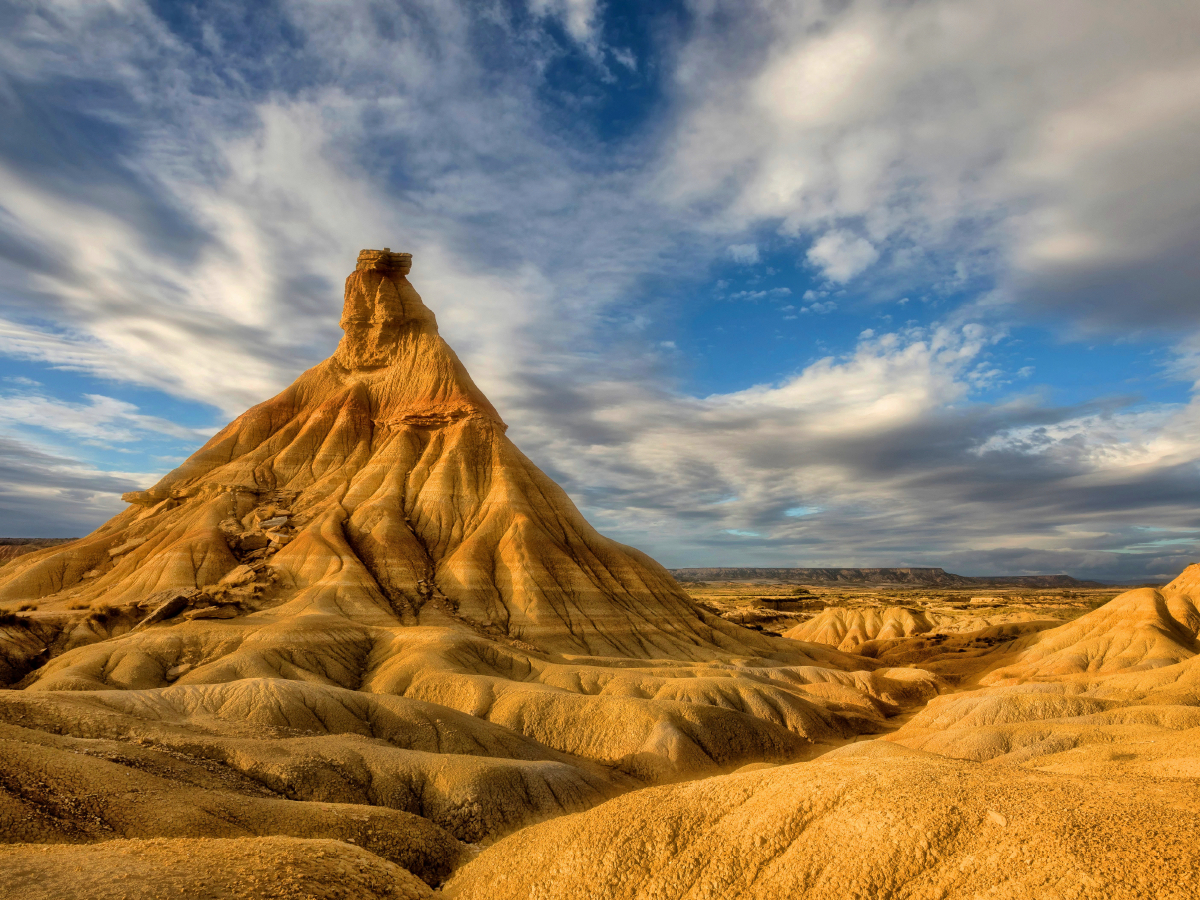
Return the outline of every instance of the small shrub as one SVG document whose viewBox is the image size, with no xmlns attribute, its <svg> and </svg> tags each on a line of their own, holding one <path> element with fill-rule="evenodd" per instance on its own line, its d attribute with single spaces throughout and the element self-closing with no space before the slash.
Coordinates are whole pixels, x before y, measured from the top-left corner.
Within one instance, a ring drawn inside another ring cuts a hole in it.
<svg viewBox="0 0 1200 900">
<path fill-rule="evenodd" d="M 0 611 L 0 627 L 27 627 L 29 623 L 27 618 L 8 611 Z"/>
<path fill-rule="evenodd" d="M 24 603 L 18 607 L 18 611 L 35 611 L 38 609 L 38 605 L 35 603 Z"/>
</svg>

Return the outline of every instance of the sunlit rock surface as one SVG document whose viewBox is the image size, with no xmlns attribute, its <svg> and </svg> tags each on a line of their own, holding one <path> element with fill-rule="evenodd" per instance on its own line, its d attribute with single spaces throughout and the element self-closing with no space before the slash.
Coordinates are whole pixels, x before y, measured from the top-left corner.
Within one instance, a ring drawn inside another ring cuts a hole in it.
<svg viewBox="0 0 1200 900">
<path fill-rule="evenodd" d="M 832 610 L 779 639 L 741 628 L 700 608 L 653 559 L 597 534 L 562 491 L 507 439 L 504 423 L 437 331 L 436 319 L 408 279 L 409 255 L 366 249 L 347 281 L 338 350 L 280 394 L 243 414 L 153 488 L 128 495 L 129 508 L 83 540 L 20 555 L 0 572 L 0 744 L 0 858 L 25 896 L 427 896 L 435 888 L 460 897 L 1196 897 L 1198 762 L 1197 566 L 1160 591 L 1135 591 L 1059 628 L 1000 625 L 926 645 L 938 623 L 906 609 L 861 615 Z"/>
</svg>

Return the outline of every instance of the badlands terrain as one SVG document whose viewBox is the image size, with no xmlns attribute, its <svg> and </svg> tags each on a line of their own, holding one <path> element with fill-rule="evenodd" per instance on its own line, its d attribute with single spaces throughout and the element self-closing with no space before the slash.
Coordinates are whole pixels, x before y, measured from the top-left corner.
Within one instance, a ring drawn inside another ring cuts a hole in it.
<svg viewBox="0 0 1200 900">
<path fill-rule="evenodd" d="M 678 581 L 646 555 L 598 535 L 564 493 L 512 445 L 501 417 L 472 381 L 409 280 L 410 256 L 364 250 L 347 282 L 337 351 L 279 395 L 244 413 L 154 487 L 125 496 L 129 508 L 84 539 L 11 554 L 0 573 L 0 896 L 18 898 L 830 898 L 1196 898 L 1200 892 L 1200 565 L 1166 585 L 1125 591 L 1088 587 Z"/>
</svg>

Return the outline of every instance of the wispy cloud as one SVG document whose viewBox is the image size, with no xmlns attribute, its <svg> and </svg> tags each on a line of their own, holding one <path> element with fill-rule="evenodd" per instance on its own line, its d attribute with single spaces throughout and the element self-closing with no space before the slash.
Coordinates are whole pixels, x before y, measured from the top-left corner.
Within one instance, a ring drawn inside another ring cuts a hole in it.
<svg viewBox="0 0 1200 900">
<path fill-rule="evenodd" d="M 0 393 L 0 425 L 10 429 L 23 427 L 47 431 L 98 444 L 109 445 L 135 442 L 150 433 L 194 442 L 206 440 L 211 434 L 211 430 L 184 427 L 164 418 L 141 413 L 134 404 L 101 395 L 86 395 L 87 403 L 69 403 L 35 392 Z"/>
</svg>

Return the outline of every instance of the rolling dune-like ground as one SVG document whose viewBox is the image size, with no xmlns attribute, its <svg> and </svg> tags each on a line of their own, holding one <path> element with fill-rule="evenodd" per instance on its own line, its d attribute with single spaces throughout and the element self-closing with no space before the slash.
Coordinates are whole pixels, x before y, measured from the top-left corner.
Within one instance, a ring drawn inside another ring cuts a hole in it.
<svg viewBox="0 0 1200 900">
<path fill-rule="evenodd" d="M 771 604 L 698 596 L 645 555 L 598 535 L 565 494 L 507 439 L 504 423 L 438 333 L 435 319 L 408 280 L 408 255 L 364 250 L 347 282 L 339 349 L 278 396 L 244 413 L 153 488 L 126 496 L 129 508 L 86 538 L 21 554 L 0 567 L 0 796 L 0 895 L 16 897 L 536 897 L 1190 898 L 1200 895 L 1200 565 L 1168 584 L 1086 602 L 832 603 L 807 590 Z"/>
</svg>

